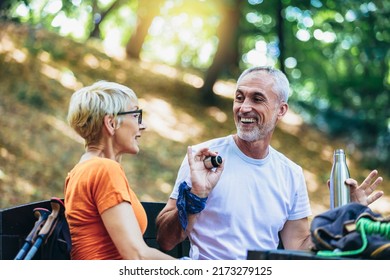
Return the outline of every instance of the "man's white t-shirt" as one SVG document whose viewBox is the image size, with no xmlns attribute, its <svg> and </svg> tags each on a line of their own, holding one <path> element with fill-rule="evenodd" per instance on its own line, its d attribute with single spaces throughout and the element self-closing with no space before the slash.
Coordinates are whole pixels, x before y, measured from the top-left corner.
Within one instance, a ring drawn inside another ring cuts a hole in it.
<svg viewBox="0 0 390 280">
<path fill-rule="evenodd" d="M 209 147 L 211 151 L 216 151 L 224 159 L 224 170 L 219 181 L 208 197 L 205 209 L 199 213 L 195 225 L 189 235 L 191 243 L 190 258 L 195 259 L 212 259 L 216 260 L 233 259 L 246 259 L 248 250 L 267 250 L 276 249 L 279 243 L 279 238 L 278 234 L 287 220 L 295 220 L 310 216 L 311 212 L 307 190 L 302 168 L 271 147 L 266 158 L 260 160 L 251 158 L 242 153 L 234 142 L 233 135 L 214 139 L 192 147 L 195 151 L 202 147 Z M 190 187 L 191 182 L 187 157 L 185 157 L 179 170 L 178 175 L 171 198 L 177 199 L 178 193 L 178 186 L 185 180 Z"/>
</svg>

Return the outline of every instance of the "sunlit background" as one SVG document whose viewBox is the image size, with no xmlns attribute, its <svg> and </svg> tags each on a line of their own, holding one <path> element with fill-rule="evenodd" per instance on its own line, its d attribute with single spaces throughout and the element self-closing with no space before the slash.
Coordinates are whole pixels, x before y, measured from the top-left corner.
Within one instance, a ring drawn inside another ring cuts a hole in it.
<svg viewBox="0 0 390 280">
<path fill-rule="evenodd" d="M 326 209 L 327 191 L 322 189 L 328 175 L 334 148 L 345 147 L 353 170 L 359 180 L 370 170 L 378 167 L 385 176 L 390 176 L 390 75 L 389 70 L 390 46 L 390 1 L 361 1 L 347 0 L 341 5 L 335 0 L 294 1 L 290 0 L 213 0 L 156 0 L 152 1 L 98 0 L 32 0 L 26 1 L 10 0 L 0 3 L 0 21 L 29 27 L 25 41 L 17 42 L 17 35 L 0 30 L 0 54 L 2 61 L 2 100 L 3 116 L 10 118 L 7 105 L 16 101 L 31 106 L 49 127 L 82 146 L 82 140 L 70 130 L 65 121 L 66 108 L 59 109 L 71 92 L 101 77 L 132 85 L 140 95 L 140 103 L 145 110 L 150 134 L 145 142 L 144 161 L 151 160 L 154 145 L 161 142 L 170 150 L 209 138 L 207 131 L 211 129 L 219 136 L 234 132 L 230 104 L 236 78 L 243 69 L 252 65 L 270 65 L 282 69 L 291 81 L 290 111 L 281 124 L 273 144 L 304 167 L 309 190 L 315 201 L 315 212 Z M 1 142 L 0 188 L 3 197 L 14 198 L 4 203 L 20 202 L 9 189 L 15 175 L 26 187 L 19 187 L 34 199 L 42 197 L 35 181 L 20 173 L 31 172 L 25 167 L 11 171 L 10 158 L 18 158 L 16 148 L 9 146 L 19 137 L 9 135 L 13 125 L 4 121 L 2 130 L 8 139 Z M 179 151 L 172 156 L 172 160 L 167 167 L 166 151 L 159 151 L 159 165 L 155 167 L 157 175 L 151 170 L 150 178 L 133 178 L 136 185 L 155 185 L 161 193 L 139 190 L 143 200 L 161 200 L 169 194 L 183 154 Z M 190 102 L 204 109 L 203 115 L 183 102 L 183 98 L 190 100 L 191 93 L 203 97 Z M 43 154 L 36 149 L 18 148 L 37 161 L 42 160 Z M 34 172 L 52 179 L 51 172 L 61 177 L 64 170 L 42 171 L 37 168 Z M 42 30 L 57 34 L 69 42 L 45 39 Z M 26 81 L 13 83 L 8 77 L 19 77 L 17 64 L 26 66 L 20 75 Z M 390 213 L 388 197 L 376 205 Z M 144 169 L 126 162 L 129 174 Z M 305 148 L 307 153 L 292 149 L 295 144 Z M 61 190 L 62 179 L 55 183 L 57 191 Z M 73 159 L 62 158 L 68 167 Z M 18 114 L 27 118 L 31 112 Z M 390 190 L 390 186 L 385 181 L 384 188 Z M 153 132 L 163 140 L 153 138 Z M 319 163 L 310 163 L 315 158 Z"/>
</svg>

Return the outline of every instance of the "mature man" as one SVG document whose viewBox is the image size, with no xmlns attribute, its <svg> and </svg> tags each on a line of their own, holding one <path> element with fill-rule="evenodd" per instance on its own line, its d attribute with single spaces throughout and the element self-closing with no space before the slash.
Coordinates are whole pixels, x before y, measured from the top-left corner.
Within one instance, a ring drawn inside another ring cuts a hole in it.
<svg viewBox="0 0 390 280">
<path fill-rule="evenodd" d="M 269 67 L 255 67 L 245 70 L 238 79 L 233 106 L 234 119 L 237 130 L 237 134 L 211 140 L 192 147 L 197 150 L 205 146 L 216 152 L 224 159 L 223 173 L 213 189 L 206 184 L 190 186 L 192 176 L 203 176 L 196 169 L 190 170 L 186 157 L 180 168 L 174 189 L 166 206 L 157 218 L 158 234 L 157 238 L 163 250 L 169 250 L 188 236 L 191 243 L 190 257 L 194 259 L 246 259 L 247 251 L 259 249 L 266 250 L 276 249 L 281 239 L 286 250 L 309 249 L 311 244 L 308 216 L 312 215 L 302 168 L 272 147 L 270 143 L 276 124 L 288 112 L 289 83 L 285 75 L 279 70 Z M 371 184 L 372 180 L 377 176 L 377 171 L 372 171 L 366 179 L 358 188 L 356 180 L 348 179 L 347 183 L 351 186 L 351 198 L 363 204 L 368 205 L 382 196 L 383 192 L 372 193 L 382 180 L 380 176 Z M 183 205 L 195 205 L 194 209 L 182 208 Z M 190 194 L 183 192 L 183 185 L 189 185 L 186 189 Z"/>
</svg>

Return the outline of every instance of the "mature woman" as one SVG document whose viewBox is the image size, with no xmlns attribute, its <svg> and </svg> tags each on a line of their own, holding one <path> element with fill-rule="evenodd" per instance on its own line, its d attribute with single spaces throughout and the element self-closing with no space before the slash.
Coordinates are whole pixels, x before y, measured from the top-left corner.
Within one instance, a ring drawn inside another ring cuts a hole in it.
<svg viewBox="0 0 390 280">
<path fill-rule="evenodd" d="M 80 89 L 73 94 L 70 101 L 68 116 L 68 121 L 70 125 L 85 141 L 86 150 L 80 160 L 68 174 L 65 183 L 65 199 L 66 215 L 70 228 L 72 240 L 71 259 L 172 259 L 172 257 L 146 245 L 143 239 L 143 234 L 147 226 L 147 216 L 141 204 L 129 184 L 124 171 L 120 163 L 123 154 L 129 154 L 136 155 L 139 151 L 138 140 L 141 136 L 141 131 L 146 128 L 142 121 L 142 111 L 139 107 L 137 97 L 133 91 L 127 87 L 113 82 L 100 81 L 90 86 Z M 191 171 L 196 171 L 192 184 L 203 184 L 214 187 L 222 171 L 222 166 L 213 172 L 204 168 L 202 160 L 207 156 L 216 154 L 204 148 L 193 157 L 191 147 L 188 152 Z"/>
</svg>

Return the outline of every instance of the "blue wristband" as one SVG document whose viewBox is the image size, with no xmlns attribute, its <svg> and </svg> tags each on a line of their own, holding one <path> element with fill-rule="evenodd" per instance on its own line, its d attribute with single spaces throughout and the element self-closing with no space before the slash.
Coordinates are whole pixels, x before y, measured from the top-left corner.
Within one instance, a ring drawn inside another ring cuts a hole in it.
<svg viewBox="0 0 390 280">
<path fill-rule="evenodd" d="M 196 214 L 200 212 L 204 209 L 206 205 L 207 197 L 201 198 L 194 194 L 190 192 L 191 189 L 184 180 L 179 187 L 179 194 L 177 199 L 176 204 L 178 210 L 179 220 L 181 225 L 184 230 L 186 230 L 188 222 L 187 214 Z"/>
</svg>

